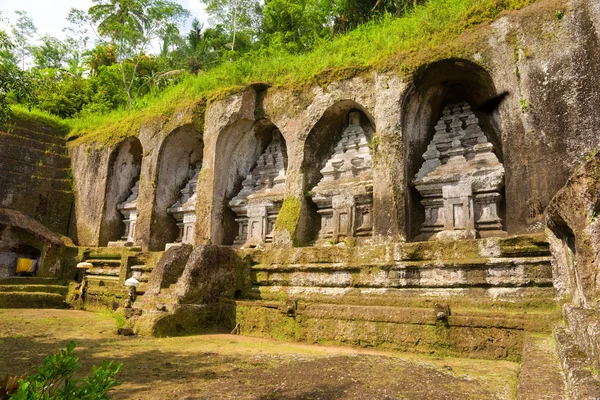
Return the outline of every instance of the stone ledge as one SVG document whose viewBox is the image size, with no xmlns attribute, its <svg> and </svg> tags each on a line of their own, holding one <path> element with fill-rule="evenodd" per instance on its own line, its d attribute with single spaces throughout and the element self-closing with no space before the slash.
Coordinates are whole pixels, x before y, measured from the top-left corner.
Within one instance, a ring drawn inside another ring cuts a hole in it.
<svg viewBox="0 0 600 400">
<path fill-rule="evenodd" d="M 0 308 L 68 308 L 69 306 L 65 301 L 65 295 L 56 293 L 36 292 L 22 292 L 0 292 Z"/>
<path fill-rule="evenodd" d="M 591 361 L 577 345 L 572 335 L 565 327 L 557 326 L 554 330 L 554 337 L 557 343 L 558 354 L 566 379 L 568 393 L 570 398 L 580 400 L 597 400 L 600 396 L 600 380 L 596 372 L 595 374 L 591 367 Z"/>
</svg>

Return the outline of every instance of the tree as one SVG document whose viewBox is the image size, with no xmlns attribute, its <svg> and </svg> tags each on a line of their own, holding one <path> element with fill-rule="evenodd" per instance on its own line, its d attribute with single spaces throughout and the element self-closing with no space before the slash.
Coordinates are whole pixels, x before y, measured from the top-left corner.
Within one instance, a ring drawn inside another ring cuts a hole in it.
<svg viewBox="0 0 600 400">
<path fill-rule="evenodd" d="M 97 25 L 97 31 L 100 36 L 109 40 L 117 48 L 117 59 L 120 66 L 122 83 L 127 97 L 128 106 L 131 110 L 133 104 L 134 94 L 133 89 L 136 78 L 137 69 L 142 56 L 153 39 L 159 37 L 164 27 L 170 24 L 180 24 L 190 13 L 177 3 L 167 0 L 93 0 L 96 4 L 88 10 L 88 15 L 91 21 Z M 126 64 L 126 59 L 131 59 L 135 62 L 130 72 Z"/>
<path fill-rule="evenodd" d="M 226 31 L 230 32 L 230 42 L 227 44 L 230 50 L 234 51 L 237 49 L 236 44 L 236 39 L 239 40 L 238 35 L 242 34 L 250 38 L 256 37 L 260 27 L 260 22 L 262 18 L 262 8 L 259 0 L 200 0 L 206 7 L 206 11 L 210 16 L 211 22 L 216 26 L 221 25 Z"/>
<path fill-rule="evenodd" d="M 32 107 L 36 100 L 33 81 L 30 73 L 17 67 L 16 59 L 12 52 L 15 46 L 6 32 L 0 30 L 0 54 L 3 62 L 0 63 L 0 127 L 5 128 L 12 115 L 10 108 L 9 96 L 11 96 L 17 101 Z"/>
<path fill-rule="evenodd" d="M 17 51 L 18 59 L 21 65 L 21 69 L 25 70 L 25 60 L 31 53 L 31 47 L 29 40 L 36 34 L 37 30 L 33 22 L 28 16 L 26 11 L 15 11 L 18 17 L 16 24 L 11 26 L 15 50 Z"/>
<path fill-rule="evenodd" d="M 69 51 L 67 45 L 56 38 L 48 35 L 46 35 L 41 38 L 42 45 L 32 47 L 32 53 L 34 57 L 34 63 L 35 67 L 43 69 L 47 68 L 60 69 L 67 66 L 66 62 L 67 60 L 67 55 Z"/>
<path fill-rule="evenodd" d="M 267 0 L 263 11 L 262 30 L 263 41 L 268 44 L 272 44 L 276 43 L 281 44 L 290 52 L 298 52 L 309 49 L 317 38 L 326 36 L 329 33 L 326 25 L 327 19 L 327 9 L 326 5 L 318 0 Z"/>
</svg>

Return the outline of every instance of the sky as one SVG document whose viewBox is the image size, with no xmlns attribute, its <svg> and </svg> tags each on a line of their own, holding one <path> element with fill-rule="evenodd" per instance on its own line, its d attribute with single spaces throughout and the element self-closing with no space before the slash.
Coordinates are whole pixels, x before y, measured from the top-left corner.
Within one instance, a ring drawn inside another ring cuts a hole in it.
<svg viewBox="0 0 600 400">
<path fill-rule="evenodd" d="M 92 0 L 0 0 L 0 11 L 12 22 L 16 22 L 15 10 L 25 10 L 36 26 L 38 35 L 42 37 L 45 33 L 63 40 L 66 36 L 62 30 L 66 25 L 66 18 L 71 8 L 77 8 L 86 10 L 93 4 Z M 192 17 L 188 19 L 182 33 L 188 31 L 192 20 L 195 16 L 203 23 L 207 18 L 204 12 L 204 5 L 198 0 L 174 0 L 190 11 Z"/>
</svg>

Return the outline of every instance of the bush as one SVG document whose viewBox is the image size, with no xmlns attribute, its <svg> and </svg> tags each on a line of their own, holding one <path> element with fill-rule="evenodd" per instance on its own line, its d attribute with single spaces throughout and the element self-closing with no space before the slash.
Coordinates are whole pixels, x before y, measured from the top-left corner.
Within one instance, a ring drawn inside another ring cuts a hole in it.
<svg viewBox="0 0 600 400">
<path fill-rule="evenodd" d="M 96 400 L 109 399 L 107 392 L 120 383 L 114 378 L 121 368 L 122 364 L 104 361 L 101 367 L 93 367 L 91 375 L 80 380 L 72 378 L 74 373 L 80 366 L 79 361 L 73 351 L 77 343 L 72 341 L 58 354 L 50 355 L 45 358 L 37 373 L 19 381 L 19 389 L 9 398 L 16 400 Z"/>
</svg>

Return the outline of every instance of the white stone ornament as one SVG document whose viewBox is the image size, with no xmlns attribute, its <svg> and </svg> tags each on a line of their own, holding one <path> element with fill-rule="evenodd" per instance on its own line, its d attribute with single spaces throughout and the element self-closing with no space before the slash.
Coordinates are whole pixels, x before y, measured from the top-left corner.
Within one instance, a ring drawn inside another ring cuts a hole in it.
<svg viewBox="0 0 600 400">
<path fill-rule="evenodd" d="M 124 202 L 119 204 L 117 208 L 123 216 L 123 223 L 125 227 L 123 236 L 121 238 L 123 242 L 130 243 L 134 243 L 135 239 L 135 230 L 137 215 L 137 205 L 139 186 L 139 180 L 137 180 L 131 189 L 131 194 Z"/>
<path fill-rule="evenodd" d="M 317 206 L 321 219 L 321 227 L 318 237 L 318 242 L 323 243 L 330 241 L 338 242 L 348 238 L 355 238 L 364 239 L 372 236 L 372 220 L 373 186 L 372 159 L 369 146 L 369 141 L 364 130 L 360 124 L 360 112 L 354 111 L 349 113 L 349 123 L 342 133 L 342 137 L 335 147 L 334 152 L 321 171 L 323 177 L 312 191 L 312 200 Z"/>
<path fill-rule="evenodd" d="M 194 244 L 194 234 L 196 218 L 195 210 L 197 194 L 197 183 L 201 169 L 201 162 L 198 162 L 191 171 L 191 176 L 189 180 L 181 190 L 181 196 L 177 202 L 167 209 L 167 213 L 171 214 L 176 219 L 179 233 L 175 243 L 170 243 L 166 245 L 166 249 L 174 245 L 182 244 Z"/>
<path fill-rule="evenodd" d="M 236 215 L 236 221 L 238 225 L 238 231 L 234 241 L 234 245 L 246 247 L 250 247 L 272 242 L 272 236 L 276 219 L 282 205 L 285 191 L 287 156 L 284 140 L 278 130 L 274 130 L 272 140 L 258 160 L 254 168 L 242 183 L 242 189 L 228 204 Z"/>
<path fill-rule="evenodd" d="M 416 240 L 435 239 L 448 240 L 505 235 L 500 210 L 504 185 L 504 168 L 493 151 L 493 147 L 479 126 L 477 118 L 466 101 L 444 107 L 442 116 L 435 127 L 435 133 L 423 156 L 425 161 L 416 175 L 413 183 L 423 198 L 422 203 L 425 208 L 425 220 L 421 227 L 421 233 Z"/>
</svg>

